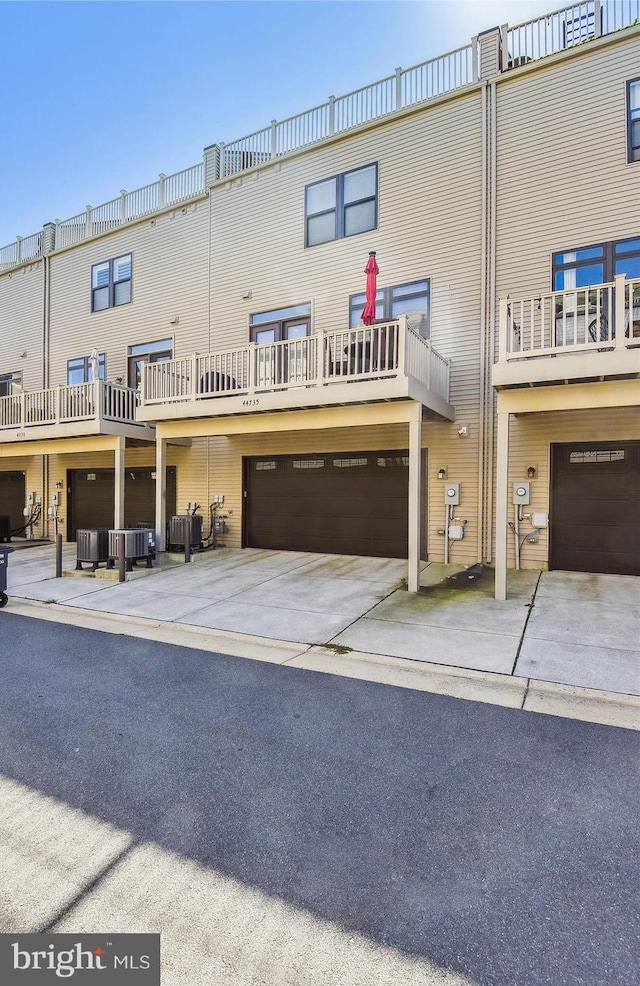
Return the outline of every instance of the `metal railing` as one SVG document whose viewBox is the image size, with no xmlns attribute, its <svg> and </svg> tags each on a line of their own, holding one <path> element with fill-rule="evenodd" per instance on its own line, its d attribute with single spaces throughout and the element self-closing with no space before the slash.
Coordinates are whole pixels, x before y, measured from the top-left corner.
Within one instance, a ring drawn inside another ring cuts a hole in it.
<svg viewBox="0 0 640 986">
<path fill-rule="evenodd" d="M 123 423 L 136 424 L 135 412 L 139 399 L 138 391 L 101 381 L 84 383 L 60 386 L 33 391 L 29 391 L 0 398 L 0 429 L 26 429 L 37 426 L 105 419 Z"/>
<path fill-rule="evenodd" d="M 240 348 L 143 365 L 141 406 L 217 397 L 250 396 L 261 393 L 304 387 L 318 388 L 341 383 L 390 378 L 407 375 L 414 377 L 447 401 L 449 394 L 449 362 L 408 326 L 406 315 L 398 320 L 373 326 L 318 333 L 298 339 L 264 344 L 251 343 Z M 357 400 L 357 389 L 352 397 Z"/>
<path fill-rule="evenodd" d="M 504 298 L 500 299 L 499 361 L 503 362 L 533 357 L 554 356 L 564 353 L 624 349 L 640 346 L 640 279 L 626 279 L 624 275 L 618 275 L 613 282 L 554 292 L 518 299 Z"/>
</svg>

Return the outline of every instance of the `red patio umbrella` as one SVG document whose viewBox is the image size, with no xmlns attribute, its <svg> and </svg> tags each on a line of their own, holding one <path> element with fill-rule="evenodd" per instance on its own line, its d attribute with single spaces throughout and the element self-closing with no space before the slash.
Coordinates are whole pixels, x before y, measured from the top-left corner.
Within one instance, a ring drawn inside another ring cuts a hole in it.
<svg viewBox="0 0 640 986">
<path fill-rule="evenodd" d="M 376 260 L 376 252 L 372 250 L 369 254 L 369 259 L 364 270 L 367 276 L 366 287 L 366 303 L 361 316 L 362 322 L 366 325 L 372 325 L 376 319 L 376 307 L 377 277 L 379 270 Z"/>
</svg>

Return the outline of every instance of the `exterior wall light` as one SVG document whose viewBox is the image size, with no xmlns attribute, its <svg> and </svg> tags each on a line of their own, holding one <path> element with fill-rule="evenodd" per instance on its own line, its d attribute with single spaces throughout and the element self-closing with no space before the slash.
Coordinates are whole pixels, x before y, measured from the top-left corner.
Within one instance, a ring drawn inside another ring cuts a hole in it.
<svg viewBox="0 0 640 986">
<path fill-rule="evenodd" d="M 437 474 L 437 478 L 440 480 L 445 480 L 447 477 L 447 469 L 448 468 L 444 467 L 438 470 Z"/>
</svg>

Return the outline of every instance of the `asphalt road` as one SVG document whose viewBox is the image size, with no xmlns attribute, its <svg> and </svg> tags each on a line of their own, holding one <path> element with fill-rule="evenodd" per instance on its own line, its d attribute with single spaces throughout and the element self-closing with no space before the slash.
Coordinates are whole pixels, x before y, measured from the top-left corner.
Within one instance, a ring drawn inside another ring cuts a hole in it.
<svg viewBox="0 0 640 986">
<path fill-rule="evenodd" d="M 215 871 L 367 940 L 459 973 L 480 986 L 635 986 L 640 980 L 640 831 L 638 812 L 640 733 L 508 709 L 23 618 L 4 611 L 0 616 L 0 774 L 132 834 L 136 844 L 150 842 L 183 861 Z M 1 928 L 14 931 L 55 927 L 55 914 L 37 928 Z"/>
</svg>

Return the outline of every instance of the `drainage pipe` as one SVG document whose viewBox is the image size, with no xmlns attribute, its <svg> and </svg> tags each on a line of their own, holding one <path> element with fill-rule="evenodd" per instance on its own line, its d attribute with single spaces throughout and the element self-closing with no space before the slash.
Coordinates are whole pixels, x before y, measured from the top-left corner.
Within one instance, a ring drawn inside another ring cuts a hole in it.
<svg viewBox="0 0 640 986">
<path fill-rule="evenodd" d="M 449 563 L 449 528 L 450 524 L 451 504 L 447 502 L 446 506 L 445 525 L 445 540 L 444 563 L 447 564 Z"/>
</svg>

